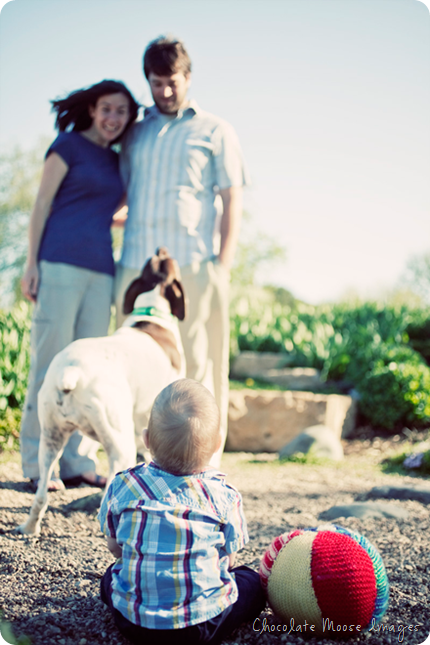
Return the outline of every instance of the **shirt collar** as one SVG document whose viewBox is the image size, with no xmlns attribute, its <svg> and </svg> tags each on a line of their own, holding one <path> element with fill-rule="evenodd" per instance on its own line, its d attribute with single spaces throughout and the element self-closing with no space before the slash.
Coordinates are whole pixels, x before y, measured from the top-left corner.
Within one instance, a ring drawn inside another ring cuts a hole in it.
<svg viewBox="0 0 430 645">
<path fill-rule="evenodd" d="M 215 468 L 209 467 L 201 472 L 187 475 L 181 475 L 167 472 L 162 469 L 156 462 L 152 460 L 148 465 L 148 467 L 156 471 L 159 471 L 176 477 L 180 477 L 184 478 L 188 477 L 209 478 L 209 479 L 216 478 L 224 479 L 226 476 L 226 474 L 221 472 Z"/>
<path fill-rule="evenodd" d="M 198 115 L 201 111 L 196 101 L 191 99 L 188 104 L 183 110 L 179 110 L 176 118 L 181 118 L 187 114 L 194 115 Z M 144 109 L 144 118 L 156 117 L 161 114 L 157 106 L 154 104 Z"/>
</svg>

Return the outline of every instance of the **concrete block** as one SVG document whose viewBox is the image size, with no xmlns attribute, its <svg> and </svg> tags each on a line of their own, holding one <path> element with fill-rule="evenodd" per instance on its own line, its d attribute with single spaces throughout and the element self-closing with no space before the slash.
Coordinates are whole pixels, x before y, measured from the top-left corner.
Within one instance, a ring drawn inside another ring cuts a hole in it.
<svg viewBox="0 0 430 645">
<path fill-rule="evenodd" d="M 228 433 L 226 451 L 277 452 L 286 444 L 309 427 L 322 424 L 329 427 L 338 438 L 345 436 L 353 429 L 356 411 L 356 401 L 345 395 L 327 395 L 296 391 L 271 391 L 245 389 L 230 391 Z"/>
<path fill-rule="evenodd" d="M 231 374 L 232 378 L 240 379 L 249 377 L 254 378 L 259 378 L 261 374 L 269 370 L 283 368 L 288 364 L 288 354 L 268 352 L 263 352 L 243 351 L 234 359 L 231 365 Z"/>
<path fill-rule="evenodd" d="M 289 355 L 285 353 L 259 352 L 246 351 L 240 353 L 234 360 L 231 367 L 231 377 L 237 379 L 252 378 L 284 387 L 285 389 L 306 390 L 320 389 L 324 385 L 320 377 L 320 371 L 314 368 L 298 367 L 288 367 Z"/>
</svg>

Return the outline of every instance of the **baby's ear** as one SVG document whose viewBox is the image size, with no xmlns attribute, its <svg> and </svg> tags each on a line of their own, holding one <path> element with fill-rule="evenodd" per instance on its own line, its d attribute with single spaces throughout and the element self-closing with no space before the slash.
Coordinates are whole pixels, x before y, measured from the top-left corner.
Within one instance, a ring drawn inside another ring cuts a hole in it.
<svg viewBox="0 0 430 645">
<path fill-rule="evenodd" d="M 143 433 L 143 438 L 145 446 L 147 450 L 150 450 L 150 448 L 148 434 L 148 428 L 144 428 Z"/>
<path fill-rule="evenodd" d="M 223 439 L 223 436 L 220 430 L 219 435 L 219 437 L 217 446 L 215 452 L 217 452 L 221 447 Z"/>
</svg>

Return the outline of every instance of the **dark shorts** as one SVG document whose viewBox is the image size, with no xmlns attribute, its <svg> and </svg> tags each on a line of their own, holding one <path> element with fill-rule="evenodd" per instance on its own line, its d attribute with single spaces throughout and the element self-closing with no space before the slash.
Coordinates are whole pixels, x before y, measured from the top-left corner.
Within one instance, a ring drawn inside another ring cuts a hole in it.
<svg viewBox="0 0 430 645">
<path fill-rule="evenodd" d="M 113 606 L 111 594 L 112 568 L 112 564 L 105 573 L 101 581 L 101 599 L 109 608 L 112 614 L 116 625 L 120 632 L 133 643 L 149 645 L 191 645 L 205 643 L 218 644 L 243 623 L 253 621 L 264 610 L 266 603 L 265 596 L 260 584 L 259 574 L 246 566 L 237 567 L 233 569 L 239 593 L 237 601 L 217 616 L 205 622 L 182 629 L 160 630 L 149 629 L 136 625 L 128 620 Z"/>
</svg>

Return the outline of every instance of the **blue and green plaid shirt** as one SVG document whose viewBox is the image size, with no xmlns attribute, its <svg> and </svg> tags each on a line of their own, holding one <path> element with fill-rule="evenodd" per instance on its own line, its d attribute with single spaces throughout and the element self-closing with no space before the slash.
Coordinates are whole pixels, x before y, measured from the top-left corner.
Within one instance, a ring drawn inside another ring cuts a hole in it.
<svg viewBox="0 0 430 645">
<path fill-rule="evenodd" d="M 122 557 L 117 560 L 112 569 L 112 597 L 114 605 L 120 613 L 133 623 L 151 629 L 169 629 L 182 628 L 203 622 L 218 615 L 237 600 L 237 587 L 232 573 L 228 569 L 229 555 L 241 549 L 249 541 L 240 493 L 225 482 L 225 476 L 213 469 L 193 475 L 181 476 L 164 472 L 153 462 L 147 466 L 142 464 L 118 474 L 110 485 L 99 512 L 100 525 L 104 534 L 115 539 L 122 548 Z"/>
</svg>

